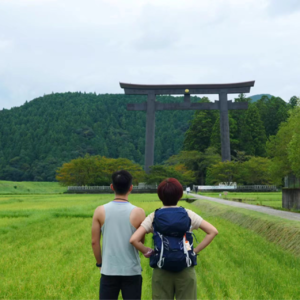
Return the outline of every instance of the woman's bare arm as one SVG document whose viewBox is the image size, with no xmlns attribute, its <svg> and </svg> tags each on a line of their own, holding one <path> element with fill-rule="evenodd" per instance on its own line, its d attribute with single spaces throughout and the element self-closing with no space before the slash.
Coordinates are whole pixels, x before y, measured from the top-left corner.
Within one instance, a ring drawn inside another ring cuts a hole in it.
<svg viewBox="0 0 300 300">
<path fill-rule="evenodd" d="M 130 243 L 138 250 L 144 254 L 148 252 L 149 250 L 150 249 L 142 244 L 144 243 L 142 243 L 145 237 L 146 231 L 144 227 L 140 226 L 131 237 L 130 239 Z"/>
<path fill-rule="evenodd" d="M 194 250 L 195 253 L 199 253 L 201 251 L 211 243 L 214 238 L 218 233 L 217 229 L 211 224 L 204 220 L 203 219 L 199 227 L 202 230 L 206 233 L 206 235 L 204 239 L 202 241 Z"/>
</svg>

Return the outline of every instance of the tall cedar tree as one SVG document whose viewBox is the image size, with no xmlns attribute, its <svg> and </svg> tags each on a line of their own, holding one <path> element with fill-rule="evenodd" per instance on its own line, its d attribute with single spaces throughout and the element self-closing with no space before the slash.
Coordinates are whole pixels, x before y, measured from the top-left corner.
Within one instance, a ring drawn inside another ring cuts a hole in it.
<svg viewBox="0 0 300 300">
<path fill-rule="evenodd" d="M 184 150 L 191 151 L 195 150 L 202 152 L 210 146 L 210 141 L 212 129 L 217 117 L 217 112 L 212 110 L 199 110 L 194 113 L 194 117 L 191 122 L 190 126 L 186 133 L 184 143 Z M 203 97 L 200 102 L 210 102 L 207 97 Z"/>
<path fill-rule="evenodd" d="M 247 111 L 246 110 L 245 118 L 241 120 L 241 126 L 242 128 L 240 138 L 240 142 L 241 150 L 246 152 L 246 154 L 256 156 L 265 156 L 266 152 L 265 153 L 266 136 L 265 129 L 261 120 L 258 109 L 254 104 L 250 104 Z"/>
<path fill-rule="evenodd" d="M 288 112 L 291 106 L 286 103 L 285 101 L 278 97 L 273 97 L 269 98 L 266 96 L 264 96 L 254 104 L 258 107 L 258 110 L 264 125 L 267 138 L 272 135 L 275 135 L 277 132 L 281 123 L 287 120 L 288 116 Z"/>
</svg>

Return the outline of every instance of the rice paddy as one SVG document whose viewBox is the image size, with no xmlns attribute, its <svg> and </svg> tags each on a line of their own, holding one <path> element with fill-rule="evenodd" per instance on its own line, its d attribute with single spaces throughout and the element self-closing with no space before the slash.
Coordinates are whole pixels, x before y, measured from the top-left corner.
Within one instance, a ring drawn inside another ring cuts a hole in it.
<svg viewBox="0 0 300 300">
<path fill-rule="evenodd" d="M 39 195 L 0 195 L 0 299 L 98 299 L 100 274 L 95 265 L 95 260 L 92 253 L 90 237 L 91 221 L 94 209 L 112 199 L 113 195 L 82 195 L 43 194 Z M 198 299 L 299 299 L 300 257 L 273 240 L 268 239 L 267 230 L 263 232 L 252 230 L 251 223 L 260 218 L 260 214 L 249 214 L 248 227 L 224 217 L 228 212 L 212 207 L 199 200 L 191 204 L 181 201 L 181 205 L 194 211 L 217 227 L 219 234 L 210 246 L 200 253 L 196 269 L 198 281 Z M 162 205 L 155 194 L 132 194 L 129 199 L 133 204 L 144 208 L 147 215 Z M 151 299 L 151 269 L 146 258 L 141 257 L 143 272 L 143 299 Z M 280 224 L 277 218 L 268 217 L 266 221 L 262 215 L 261 222 L 270 221 Z M 199 229 L 195 235 L 199 241 L 205 236 Z M 147 235 L 145 244 L 152 246 L 151 235 Z M 290 221 L 289 226 L 293 224 L 298 229 L 299 223 Z M 230 208 L 230 214 L 234 214 L 234 208 Z"/>
</svg>

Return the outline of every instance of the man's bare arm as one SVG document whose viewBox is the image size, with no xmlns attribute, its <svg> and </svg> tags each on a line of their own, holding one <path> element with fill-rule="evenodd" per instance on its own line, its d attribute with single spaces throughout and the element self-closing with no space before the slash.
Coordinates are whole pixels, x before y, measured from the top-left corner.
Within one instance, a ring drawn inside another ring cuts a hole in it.
<svg viewBox="0 0 300 300">
<path fill-rule="evenodd" d="M 103 223 L 101 219 L 102 215 L 102 210 L 104 210 L 104 208 L 102 207 L 98 207 L 95 211 L 93 218 L 92 225 L 92 247 L 94 254 L 96 260 L 98 264 L 102 263 L 102 259 L 100 242 L 101 236 L 101 223 Z"/>
</svg>

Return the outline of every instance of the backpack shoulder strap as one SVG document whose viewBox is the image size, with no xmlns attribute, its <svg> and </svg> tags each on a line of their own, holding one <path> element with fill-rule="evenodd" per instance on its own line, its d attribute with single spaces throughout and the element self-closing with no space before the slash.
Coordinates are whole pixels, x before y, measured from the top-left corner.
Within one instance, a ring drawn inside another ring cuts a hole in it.
<svg viewBox="0 0 300 300">
<path fill-rule="evenodd" d="M 154 219 L 157 211 L 161 210 L 162 209 L 160 208 L 156 209 L 154 212 L 154 216 L 153 221 Z"/>
<path fill-rule="evenodd" d="M 153 228 L 155 231 L 154 224 L 155 222 L 156 212 L 160 210 L 162 208 L 159 208 L 154 211 L 154 215 L 152 223 Z"/>
<path fill-rule="evenodd" d="M 186 213 L 190 220 L 191 220 L 190 216 L 189 216 L 187 211 L 186 208 L 185 208 L 181 206 L 180 207 L 184 209 Z M 192 226 L 190 223 L 190 227 L 189 230 L 191 231 Z"/>
<path fill-rule="evenodd" d="M 184 209 L 184 210 L 188 216 L 188 213 L 185 207 L 180 206 L 180 208 Z"/>
</svg>

